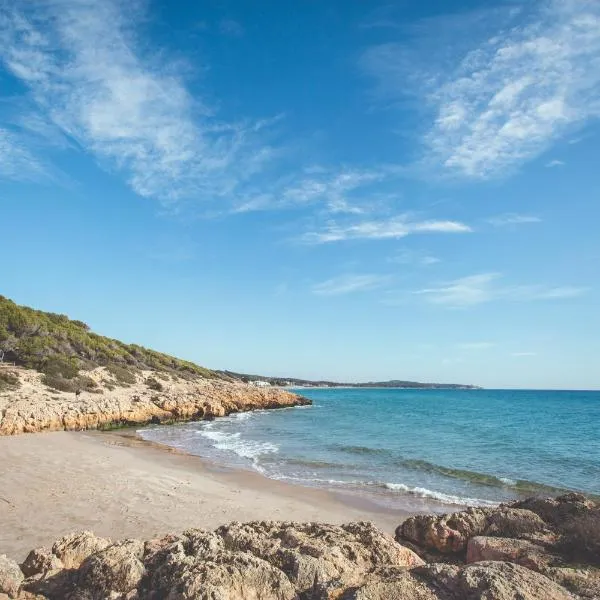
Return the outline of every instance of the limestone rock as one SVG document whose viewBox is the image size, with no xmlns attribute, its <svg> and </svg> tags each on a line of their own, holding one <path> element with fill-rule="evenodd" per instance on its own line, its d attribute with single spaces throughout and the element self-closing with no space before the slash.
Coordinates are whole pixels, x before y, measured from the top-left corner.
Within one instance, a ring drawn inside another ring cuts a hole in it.
<svg viewBox="0 0 600 600">
<path fill-rule="evenodd" d="M 544 548 L 526 540 L 507 538 L 476 536 L 468 540 L 466 562 L 471 563 L 485 561 L 504 561 L 514 563 L 536 571 L 542 572 L 549 566 L 560 562 L 559 557 L 553 555 Z"/>
<path fill-rule="evenodd" d="M 64 565 L 60 559 L 48 548 L 39 548 L 31 551 L 21 565 L 21 569 L 25 577 L 31 577 L 39 575 L 43 575 L 51 571 L 58 570 L 64 568 Z"/>
<path fill-rule="evenodd" d="M 42 375 L 32 370 L 18 368 L 19 376 L 24 384 L 20 388 L 0 393 L 0 435 L 9 435 L 47 430 L 71 430 L 94 429 L 117 424 L 142 424 L 205 419 L 256 409 L 279 408 L 310 404 L 309 400 L 285 390 L 271 387 L 261 388 L 245 384 L 199 377 L 192 379 L 171 378 L 160 392 L 149 388 L 145 382 L 152 372 L 142 371 L 135 384 L 128 387 L 107 386 L 108 374 L 103 367 L 80 373 L 96 381 L 99 393 L 86 392 L 77 397 L 72 393 L 49 390 L 43 383 Z"/>
<path fill-rule="evenodd" d="M 535 513 L 541 517 L 545 522 L 559 527 L 573 517 L 579 516 L 588 512 L 596 507 L 596 503 L 581 494 L 575 493 L 570 493 L 554 498 L 537 498 L 533 497 L 512 504 L 513 507 L 525 509 Z"/>
<path fill-rule="evenodd" d="M 86 593 L 90 600 L 103 600 L 106 596 L 107 592 L 124 595 L 136 589 L 146 571 L 142 562 L 144 551 L 144 544 L 136 540 L 126 540 L 111 545 L 89 556 L 81 563 L 76 582 L 78 590 Z"/>
<path fill-rule="evenodd" d="M 57 558 L 61 560 L 66 569 L 77 569 L 87 557 L 105 548 L 110 545 L 110 541 L 106 539 L 97 537 L 92 533 L 88 531 L 84 531 L 65 536 L 57 541 L 52 548 L 52 552 Z"/>
<path fill-rule="evenodd" d="M 541 574 L 515 564 L 503 562 L 492 562 L 474 563 L 461 568 L 454 566 L 435 564 L 416 569 L 417 573 L 429 580 L 431 584 L 439 586 L 439 598 L 452 598 L 486 600 L 575 600 L 574 596 L 565 589 Z"/>
<path fill-rule="evenodd" d="M 235 523 L 219 528 L 216 533 L 222 536 L 227 550 L 248 552 L 273 564 L 287 575 L 301 594 L 310 590 L 321 590 L 320 594 L 332 593 L 331 589 L 341 589 L 362 584 L 367 573 L 380 566 L 387 565 L 414 567 L 424 562 L 411 550 L 395 543 L 393 539 L 379 530 L 371 523 L 353 523 L 337 526 L 312 523 L 268 522 Z"/>
<path fill-rule="evenodd" d="M 4 593 L 10 598 L 16 598 L 24 578 L 24 576 L 18 564 L 4 555 L 0 555 L 0 593 Z"/>
<path fill-rule="evenodd" d="M 357 588 L 349 590 L 342 596 L 342 600 L 437 600 L 441 598 L 433 587 L 407 569 L 397 569 L 392 568 L 379 571 L 369 576 L 365 584 Z"/>
<path fill-rule="evenodd" d="M 459 553 L 465 551 L 469 539 L 476 536 L 494 535 L 528 539 L 527 538 L 547 537 L 551 533 L 542 519 L 533 511 L 509 507 L 497 508 L 471 508 L 456 513 L 441 515 L 417 515 L 406 520 L 396 531 L 396 539 L 401 543 L 406 540 L 420 547 L 446 554 Z"/>
</svg>

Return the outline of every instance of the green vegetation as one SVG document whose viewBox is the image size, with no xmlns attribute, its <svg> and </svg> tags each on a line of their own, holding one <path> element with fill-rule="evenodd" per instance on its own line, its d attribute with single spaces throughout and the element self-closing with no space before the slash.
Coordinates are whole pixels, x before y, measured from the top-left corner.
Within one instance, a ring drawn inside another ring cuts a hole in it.
<svg viewBox="0 0 600 600">
<path fill-rule="evenodd" d="M 147 386 L 151 389 L 155 391 L 163 391 L 164 387 L 162 383 L 156 379 L 152 377 L 148 377 L 145 382 Z"/>
<path fill-rule="evenodd" d="M 80 370 L 89 370 L 101 366 L 106 367 L 119 385 L 127 386 L 136 382 L 135 374 L 141 370 L 153 370 L 160 378 L 165 373 L 184 378 L 196 377 L 219 378 L 218 374 L 195 364 L 133 344 L 128 344 L 93 333 L 87 324 L 77 320 L 71 320 L 65 315 L 45 312 L 18 305 L 0 295 L 0 352 L 4 351 L 4 360 L 44 373 L 44 381 L 49 387 L 62 391 L 97 391 L 94 380 L 79 375 Z M 14 384 L 4 375 L 0 382 L 0 390 Z M 155 378 L 156 390 L 163 385 Z"/>
<path fill-rule="evenodd" d="M 0 392 L 9 390 L 14 389 L 19 386 L 19 379 L 17 375 L 8 370 L 2 369 L 0 371 Z"/>
</svg>

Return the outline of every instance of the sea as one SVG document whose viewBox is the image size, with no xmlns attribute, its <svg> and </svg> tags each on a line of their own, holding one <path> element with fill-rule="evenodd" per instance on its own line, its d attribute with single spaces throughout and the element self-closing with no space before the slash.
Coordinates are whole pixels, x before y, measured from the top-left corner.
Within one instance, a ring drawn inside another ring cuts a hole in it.
<svg viewBox="0 0 600 600">
<path fill-rule="evenodd" d="M 348 388 L 305 388 L 294 390 L 313 401 L 312 406 L 241 413 L 214 420 L 139 429 L 139 435 L 145 439 L 177 448 L 222 466 L 254 470 L 270 478 L 305 486 L 324 488 L 390 509 L 443 511 L 456 506 L 489 506 L 533 495 L 553 495 L 566 491 L 577 491 L 600 497 L 600 392 L 564 391 Z"/>
</svg>

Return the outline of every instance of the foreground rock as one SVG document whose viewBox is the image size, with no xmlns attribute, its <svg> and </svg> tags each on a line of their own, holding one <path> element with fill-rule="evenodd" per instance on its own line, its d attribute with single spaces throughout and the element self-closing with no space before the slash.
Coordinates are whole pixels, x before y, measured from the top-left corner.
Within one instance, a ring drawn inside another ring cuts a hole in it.
<svg viewBox="0 0 600 600">
<path fill-rule="evenodd" d="M 600 600 L 600 555 L 592 554 L 600 521 L 597 504 L 579 495 L 571 494 L 552 500 L 535 500 L 487 509 L 471 509 L 450 515 L 412 517 L 398 528 L 396 541 L 366 521 L 341 525 L 268 521 L 230 524 L 211 531 L 196 529 L 147 541 L 131 540 L 113 541 L 82 532 L 64 536 L 50 548 L 32 550 L 21 566 L 0 555 L 0 599 L 37 600 L 568 600 Z M 584 537 L 574 537 L 581 522 L 585 525 Z M 430 557 L 426 564 L 418 554 Z"/>
<path fill-rule="evenodd" d="M 144 542 L 136 540 L 113 542 L 84 531 L 64 537 L 51 547 L 33 550 L 20 567 L 5 557 L 0 558 L 0 597 L 79 600 L 493 600 L 567 600 L 600 598 L 600 570 L 592 564 L 599 556 L 588 554 L 587 562 L 572 554 L 577 522 L 585 523 L 587 539 L 575 538 L 585 552 L 593 547 L 598 508 L 595 503 L 575 493 L 552 500 L 535 500 L 489 509 L 470 509 L 450 515 L 412 517 L 398 528 L 396 541 L 369 523 L 351 523 L 340 526 L 312 523 L 274 522 L 231 523 L 214 531 L 192 530 Z M 430 557 L 427 565 L 418 554 Z"/>
<path fill-rule="evenodd" d="M 0 436 L 43 431 L 96 429 L 118 425 L 132 425 L 178 421 L 208 419 L 227 415 L 231 413 L 259 409 L 281 408 L 309 404 L 309 400 L 284 390 L 275 388 L 259 388 L 244 384 L 212 379 L 197 378 L 188 380 L 169 375 L 163 375 L 164 379 L 157 379 L 155 373 L 149 371 L 136 374 L 134 384 L 119 387 L 113 376 L 102 367 L 84 374 L 96 384 L 95 393 L 85 392 L 79 395 L 52 390 L 43 384 L 43 376 L 37 372 L 24 369 L 14 369 L 20 380 L 20 387 L 0 394 Z"/>
<path fill-rule="evenodd" d="M 499 573 L 509 573 L 506 568 L 489 570 L 492 564 L 509 564 L 516 581 L 521 581 L 524 568 L 528 573 L 528 587 L 533 590 L 540 585 L 549 587 L 546 595 L 522 597 L 559 598 L 561 593 L 571 593 L 569 597 L 600 599 L 600 506 L 582 495 L 573 493 L 550 499 L 534 498 L 495 508 L 474 508 L 448 515 L 421 515 L 409 518 L 396 529 L 396 540 L 415 550 L 431 563 L 442 562 L 449 563 L 440 572 L 439 582 L 446 578 L 456 586 L 457 577 L 471 581 L 476 571 L 469 571 L 469 567 L 482 566 L 486 574 L 482 579 L 489 580 L 496 579 Z M 505 596 L 503 591 L 497 591 L 488 598 L 520 598 L 521 596 Z M 472 573 L 466 579 L 458 573 Z M 522 590 L 525 579 L 516 587 Z M 463 583 L 462 593 L 468 593 Z M 537 576 L 543 576 L 542 584 Z M 461 567 L 466 562 L 468 567 Z"/>
<path fill-rule="evenodd" d="M 21 567 L 23 574 L 13 562 L 10 569 L 16 569 L 21 579 L 10 588 L 12 594 L 36 594 L 43 598 L 76 600 L 133 599 L 279 600 L 340 598 L 346 591 L 363 586 L 376 571 L 387 568 L 408 569 L 425 564 L 415 553 L 397 543 L 370 523 L 352 523 L 341 526 L 284 522 L 252 522 L 247 524 L 233 523 L 213 532 L 194 530 L 144 542 L 129 540 L 113 543 L 84 532 L 67 536 L 54 544 L 51 553 L 46 548 L 32 551 Z M 10 582 L 17 581 L 13 573 Z"/>
</svg>

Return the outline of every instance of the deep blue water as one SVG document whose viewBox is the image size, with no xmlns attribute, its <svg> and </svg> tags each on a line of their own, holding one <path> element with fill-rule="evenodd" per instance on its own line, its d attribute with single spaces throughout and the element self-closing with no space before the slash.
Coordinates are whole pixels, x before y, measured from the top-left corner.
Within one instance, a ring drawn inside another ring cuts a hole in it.
<svg viewBox="0 0 600 600">
<path fill-rule="evenodd" d="M 600 392 L 474 390 L 324 389 L 304 389 L 298 391 L 313 401 L 312 407 L 246 413 L 212 421 L 144 429 L 139 432 L 144 438 L 183 449 L 191 453 L 228 465 L 255 469 L 269 477 L 365 495 L 379 503 L 400 508 L 418 508 L 426 502 L 432 503 L 484 505 L 534 494 L 550 494 L 562 490 L 577 490 L 600 496 Z"/>
</svg>

